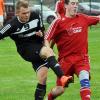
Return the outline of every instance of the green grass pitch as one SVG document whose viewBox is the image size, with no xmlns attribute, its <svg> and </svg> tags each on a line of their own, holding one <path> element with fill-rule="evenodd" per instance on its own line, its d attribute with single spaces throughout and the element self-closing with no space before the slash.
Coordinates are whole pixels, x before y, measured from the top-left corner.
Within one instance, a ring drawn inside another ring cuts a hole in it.
<svg viewBox="0 0 100 100">
<path fill-rule="evenodd" d="M 32 65 L 28 62 L 24 61 L 17 53 L 16 51 L 14 42 L 8 38 L 4 39 L 6 40 L 1 40 L 0 43 L 0 100 L 34 100 L 34 93 L 37 81 L 36 76 L 36 74 L 32 68 Z M 92 75 L 91 82 L 92 96 L 92 100 L 100 100 L 100 27 L 98 28 L 91 28 L 91 30 L 89 30 L 89 53 L 91 60 L 91 77 Z M 75 77 L 75 83 L 70 84 L 70 87 L 67 89 L 66 90 L 64 94 L 55 100 L 80 100 L 79 92 L 80 84 L 79 86 L 79 81 L 77 77 Z M 50 89 L 55 86 L 55 82 L 56 78 L 54 74 L 51 70 L 49 70 L 47 84 L 47 91 L 48 93 Z M 57 51 L 55 47 L 55 52 Z"/>
</svg>

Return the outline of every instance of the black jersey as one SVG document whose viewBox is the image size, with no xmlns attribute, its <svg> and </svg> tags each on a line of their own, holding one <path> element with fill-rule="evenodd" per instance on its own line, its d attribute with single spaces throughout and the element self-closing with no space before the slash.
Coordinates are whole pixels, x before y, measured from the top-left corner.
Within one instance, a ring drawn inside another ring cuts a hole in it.
<svg viewBox="0 0 100 100">
<path fill-rule="evenodd" d="M 43 42 L 44 38 L 36 35 L 35 33 L 39 31 L 39 30 L 43 31 L 44 28 L 43 28 L 40 16 L 39 14 L 35 12 L 31 12 L 31 14 L 28 22 L 24 23 L 21 23 L 17 16 L 16 16 L 3 27 L 0 31 L 0 39 L 1 39 L 8 36 L 15 41 L 16 47 L 17 47 L 17 51 L 23 59 L 27 61 L 32 62 L 33 66 L 40 66 L 42 64 L 44 64 L 44 60 L 40 57 L 40 51 L 43 46 Z M 37 68 L 39 67 L 35 67 Z M 38 62 L 38 65 L 37 64 Z"/>
<path fill-rule="evenodd" d="M 39 32 L 38 31 L 43 29 L 42 24 L 40 23 L 42 23 L 40 18 L 39 14 L 38 14 L 35 12 L 31 12 L 31 14 L 28 22 L 24 23 L 21 23 L 16 15 L 16 17 L 15 17 L 4 26 L 0 31 L 0 38 L 3 38 L 8 36 L 12 37 L 10 38 L 14 40 L 16 44 L 21 44 L 26 42 L 41 43 L 42 43 L 43 39 L 43 37 L 38 37 L 40 36 L 35 35 L 35 32 Z"/>
</svg>

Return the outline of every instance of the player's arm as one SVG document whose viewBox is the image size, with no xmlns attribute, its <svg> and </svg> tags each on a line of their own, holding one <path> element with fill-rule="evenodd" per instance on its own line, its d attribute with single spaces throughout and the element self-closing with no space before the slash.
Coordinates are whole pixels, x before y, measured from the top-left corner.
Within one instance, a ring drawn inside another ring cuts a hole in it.
<svg viewBox="0 0 100 100">
<path fill-rule="evenodd" d="M 97 23 L 100 23 L 100 15 L 96 16 L 93 16 L 98 20 Z"/>
<path fill-rule="evenodd" d="M 59 21 L 61 21 L 59 19 L 55 19 L 51 24 L 47 30 L 45 34 L 45 38 L 44 36 L 45 41 L 45 45 L 48 47 L 49 47 L 53 48 L 54 44 L 54 38 L 56 37 L 56 33 L 58 30 Z"/>
<path fill-rule="evenodd" d="M 58 0 L 56 3 L 55 8 L 55 12 L 59 18 L 60 17 L 63 16 L 65 13 L 64 0 Z"/>
<path fill-rule="evenodd" d="M 11 30 L 11 24 L 8 24 L 3 27 L 2 28 L 1 30 L 0 28 L 0 39 L 2 39 L 10 35 L 11 33 L 12 28 Z"/>
<path fill-rule="evenodd" d="M 100 22 L 100 15 L 98 15 L 97 18 L 99 18 L 99 24 Z"/>
<path fill-rule="evenodd" d="M 45 45 L 47 47 L 53 48 L 55 44 L 53 40 L 50 40 L 50 41 L 46 39 L 45 40 L 44 46 Z"/>
<path fill-rule="evenodd" d="M 38 35 L 36 36 L 43 37 L 43 32 L 40 30 L 34 34 Z"/>
<path fill-rule="evenodd" d="M 100 22 L 100 16 L 94 16 L 84 15 L 84 17 L 86 20 L 88 26 L 95 25 Z"/>
<path fill-rule="evenodd" d="M 46 47 L 50 47 L 50 40 L 49 42 L 46 38 L 44 41 L 44 44 Z"/>
<path fill-rule="evenodd" d="M 98 16 L 92 16 L 99 19 L 99 23 L 100 21 L 100 15 L 96 15 Z"/>
</svg>

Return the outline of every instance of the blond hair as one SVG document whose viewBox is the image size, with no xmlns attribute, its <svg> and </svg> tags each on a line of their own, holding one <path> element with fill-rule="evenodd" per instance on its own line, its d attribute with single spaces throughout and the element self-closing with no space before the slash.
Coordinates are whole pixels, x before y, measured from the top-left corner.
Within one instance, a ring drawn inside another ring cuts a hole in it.
<svg viewBox="0 0 100 100">
<path fill-rule="evenodd" d="M 17 0 L 16 6 L 16 10 L 18 10 L 22 7 L 27 8 L 29 7 L 29 1 L 27 0 L 19 0 L 18 2 Z"/>
</svg>

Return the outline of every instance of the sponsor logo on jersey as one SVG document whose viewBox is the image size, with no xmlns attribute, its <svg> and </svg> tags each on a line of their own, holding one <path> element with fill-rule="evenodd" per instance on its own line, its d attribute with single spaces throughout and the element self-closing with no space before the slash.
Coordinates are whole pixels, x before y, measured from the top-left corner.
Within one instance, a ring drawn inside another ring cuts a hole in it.
<svg viewBox="0 0 100 100">
<path fill-rule="evenodd" d="M 70 34 L 70 36 L 74 34 L 81 33 L 82 31 L 82 27 L 73 27 L 75 28 L 72 27 L 68 29 L 67 30 L 69 36 Z"/>
</svg>

